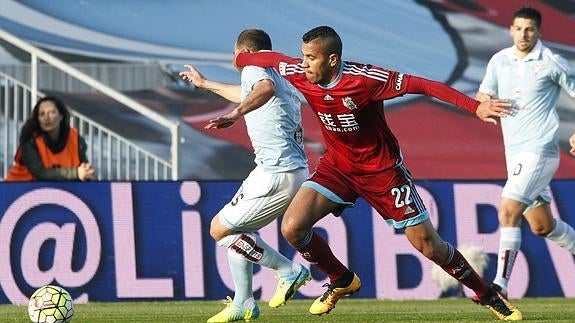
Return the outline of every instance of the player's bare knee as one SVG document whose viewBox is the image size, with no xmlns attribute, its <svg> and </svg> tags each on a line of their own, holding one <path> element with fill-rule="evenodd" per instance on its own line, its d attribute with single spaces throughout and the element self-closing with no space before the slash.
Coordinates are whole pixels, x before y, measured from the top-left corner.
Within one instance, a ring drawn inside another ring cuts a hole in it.
<svg viewBox="0 0 575 323">
<path fill-rule="evenodd" d="M 218 230 L 212 225 L 210 228 L 210 236 L 216 241 L 218 241 L 224 237 L 220 234 L 219 230 Z"/>
<path fill-rule="evenodd" d="M 535 225 L 530 227 L 533 234 L 537 235 L 538 236 L 547 236 L 552 230 L 552 228 L 544 225 Z"/>
<path fill-rule="evenodd" d="M 281 228 L 281 232 L 283 236 L 290 245 L 295 247 L 301 245 L 305 239 L 310 229 L 302 226 L 300 222 L 291 220 L 288 218 L 284 218 L 282 222 Z"/>
<path fill-rule="evenodd" d="M 222 230 L 222 226 L 218 223 L 215 223 L 213 221 L 210 227 L 210 236 L 216 241 L 218 241 L 228 236 L 228 231 L 230 231 L 226 229 Z"/>
<path fill-rule="evenodd" d="M 298 245 L 302 238 L 302 236 L 294 226 L 288 223 L 282 222 L 281 228 L 281 232 L 283 236 L 287 241 L 290 245 Z"/>
</svg>

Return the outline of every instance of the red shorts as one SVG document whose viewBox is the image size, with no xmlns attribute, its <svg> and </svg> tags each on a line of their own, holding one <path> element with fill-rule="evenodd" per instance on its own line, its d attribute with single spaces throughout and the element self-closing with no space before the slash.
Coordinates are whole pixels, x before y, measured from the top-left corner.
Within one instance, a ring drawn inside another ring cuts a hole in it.
<svg viewBox="0 0 575 323">
<path fill-rule="evenodd" d="M 303 184 L 313 188 L 334 202 L 345 204 L 354 203 L 358 197 L 365 199 L 382 217 L 386 222 L 396 228 L 402 228 L 424 222 L 429 216 L 427 210 L 412 181 L 409 171 L 402 165 L 376 173 L 364 175 L 348 175 L 341 172 L 335 167 L 329 165 L 321 160 L 309 180 L 321 186 Z M 340 202 L 333 195 L 339 196 Z"/>
</svg>

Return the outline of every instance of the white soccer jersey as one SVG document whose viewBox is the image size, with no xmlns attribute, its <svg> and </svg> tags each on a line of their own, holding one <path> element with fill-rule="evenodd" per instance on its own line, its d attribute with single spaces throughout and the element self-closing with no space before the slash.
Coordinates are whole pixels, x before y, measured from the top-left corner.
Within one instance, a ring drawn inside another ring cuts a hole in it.
<svg viewBox="0 0 575 323">
<path fill-rule="evenodd" d="M 307 159 L 303 147 L 303 133 L 301 122 L 300 102 L 296 90 L 276 72 L 271 69 L 265 69 L 258 67 L 248 66 L 243 69 L 241 74 L 242 90 L 240 97 L 242 101 L 249 95 L 255 83 L 259 81 L 268 79 L 273 81 L 275 85 L 275 95 L 261 107 L 248 113 L 244 117 L 246 122 L 248 134 L 254 149 L 256 166 L 245 180 L 232 199 L 219 213 L 219 220 L 226 227 L 235 231 L 257 231 L 284 213 L 298 189 L 308 176 Z"/>
<path fill-rule="evenodd" d="M 242 87 L 241 100 L 246 99 L 256 82 L 266 79 L 271 79 L 275 85 L 275 94 L 266 104 L 244 116 L 246 122 L 248 134 L 254 149 L 256 164 L 260 166 L 266 171 L 275 173 L 288 171 L 299 168 L 307 167 L 307 159 L 303 146 L 303 131 L 301 123 L 300 101 L 296 90 L 287 81 L 271 68 L 266 69 L 253 66 L 246 66 L 241 72 L 241 83 Z"/>
<path fill-rule="evenodd" d="M 533 49 L 526 57 L 521 59 L 514 55 L 515 47 L 506 48 L 495 54 L 488 63 L 485 76 L 478 91 L 494 96 L 493 97 L 512 100 L 513 106 L 513 115 L 501 119 L 501 123 L 505 148 L 507 155 L 519 152 L 532 152 L 549 156 L 557 156 L 559 152 L 558 141 L 559 120 L 555 106 L 562 87 L 571 97 L 575 97 L 575 76 L 571 70 L 567 61 L 559 56 L 552 53 L 550 49 L 542 45 L 540 40 Z"/>
</svg>

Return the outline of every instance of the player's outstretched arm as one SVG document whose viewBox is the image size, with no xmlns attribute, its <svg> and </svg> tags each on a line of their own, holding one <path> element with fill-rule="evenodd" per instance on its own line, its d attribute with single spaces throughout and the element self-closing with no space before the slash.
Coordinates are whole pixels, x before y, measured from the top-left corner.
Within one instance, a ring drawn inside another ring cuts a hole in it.
<svg viewBox="0 0 575 323">
<path fill-rule="evenodd" d="M 500 99 L 492 99 L 488 97 L 482 102 L 473 99 L 453 88 L 440 82 L 411 75 L 407 80 L 406 93 L 417 93 L 424 94 L 455 105 L 474 114 L 483 121 L 496 124 L 498 118 L 507 116 L 512 105 L 506 100 Z"/>
<path fill-rule="evenodd" d="M 198 88 L 202 89 L 207 90 L 221 96 L 226 99 L 234 103 L 240 103 L 241 85 L 237 84 L 230 84 L 226 83 L 207 80 L 193 65 L 187 64 L 189 65 L 184 65 L 186 68 L 186 70 L 179 73 L 179 75 L 184 81 L 188 81 Z"/>
<path fill-rule="evenodd" d="M 242 116 L 260 107 L 270 100 L 275 93 L 275 86 L 272 80 L 264 79 L 255 83 L 251 92 L 240 104 L 240 105 L 233 110 L 228 114 L 216 118 L 209 121 L 209 123 L 203 128 L 208 129 L 214 129 L 227 128 L 231 126 Z"/>
<path fill-rule="evenodd" d="M 259 51 L 261 52 L 245 53 L 239 53 L 235 58 L 234 65 L 238 68 L 242 68 L 246 66 L 252 65 L 261 67 L 265 68 L 267 67 L 271 67 L 277 70 L 281 69 L 280 68 L 280 61 L 286 64 L 290 63 L 297 64 L 300 60 L 295 58 L 289 57 L 282 53 L 270 51 Z M 281 70 L 279 73 L 283 75 Z"/>
<path fill-rule="evenodd" d="M 571 147 L 570 152 L 573 155 L 575 155 L 575 133 L 572 133 L 574 134 L 570 137 L 569 142 Z"/>
</svg>

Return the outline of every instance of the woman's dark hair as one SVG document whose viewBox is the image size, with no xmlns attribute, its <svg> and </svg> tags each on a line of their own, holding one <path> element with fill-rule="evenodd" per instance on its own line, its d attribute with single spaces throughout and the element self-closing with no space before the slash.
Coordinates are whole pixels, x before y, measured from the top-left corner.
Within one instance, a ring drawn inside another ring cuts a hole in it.
<svg viewBox="0 0 575 323">
<path fill-rule="evenodd" d="M 38 120 L 39 112 L 39 108 L 42 103 L 48 101 L 53 102 L 56 107 L 63 118 L 60 124 L 60 135 L 67 133 L 67 130 L 69 130 L 70 124 L 70 114 L 64 103 L 59 99 L 55 97 L 51 96 L 46 96 L 37 101 L 33 109 L 32 114 L 28 120 L 27 119 L 22 128 L 19 140 L 19 144 L 22 146 L 28 141 L 33 138 L 36 133 L 41 133 L 42 131 Z"/>
</svg>

